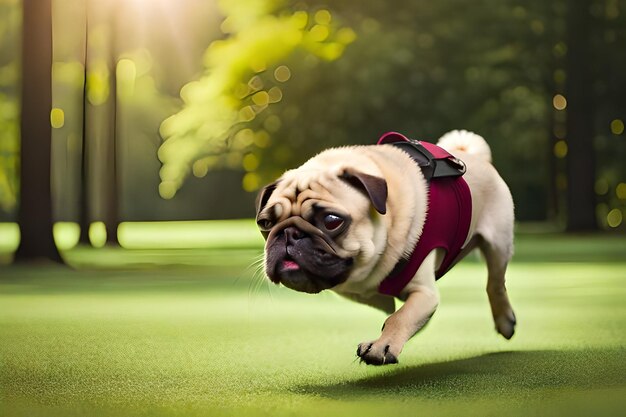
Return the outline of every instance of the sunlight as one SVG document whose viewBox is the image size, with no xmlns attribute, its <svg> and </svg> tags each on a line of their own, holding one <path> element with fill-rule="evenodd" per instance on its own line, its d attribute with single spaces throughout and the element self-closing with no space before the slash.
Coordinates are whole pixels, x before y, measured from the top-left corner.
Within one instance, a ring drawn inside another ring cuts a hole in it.
<svg viewBox="0 0 626 417">
<path fill-rule="evenodd" d="M 188 21 L 195 17 L 194 13 L 195 5 L 199 0 L 125 0 L 118 3 L 113 8 L 112 15 L 118 30 L 126 35 L 122 42 L 130 44 L 129 46 L 140 48 L 151 46 L 155 48 L 162 48 L 172 51 L 172 59 L 177 61 L 185 71 L 196 72 L 193 68 L 192 49 L 193 34 Z"/>
</svg>

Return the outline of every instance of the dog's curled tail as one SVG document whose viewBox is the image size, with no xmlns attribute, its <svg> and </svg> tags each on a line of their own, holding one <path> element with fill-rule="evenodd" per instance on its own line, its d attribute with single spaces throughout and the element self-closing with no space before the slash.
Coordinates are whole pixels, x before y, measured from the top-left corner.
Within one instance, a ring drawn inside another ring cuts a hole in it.
<svg viewBox="0 0 626 417">
<path fill-rule="evenodd" d="M 475 155 L 489 162 L 492 162 L 491 151 L 489 146 L 483 137 L 472 132 L 464 130 L 454 130 L 445 134 L 438 140 L 437 145 L 445 149 L 453 155 L 455 150 L 463 151 L 469 154 Z"/>
</svg>

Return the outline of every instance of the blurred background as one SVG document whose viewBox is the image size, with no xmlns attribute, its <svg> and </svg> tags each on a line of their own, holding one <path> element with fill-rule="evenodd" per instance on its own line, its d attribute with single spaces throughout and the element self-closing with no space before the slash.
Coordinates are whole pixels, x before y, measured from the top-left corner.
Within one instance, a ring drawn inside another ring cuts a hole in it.
<svg viewBox="0 0 626 417">
<path fill-rule="evenodd" d="M 53 29 L 51 146 L 52 221 L 72 223 L 73 234 L 85 241 L 90 227 L 114 242 L 116 227 L 124 222 L 252 218 L 255 193 L 262 185 L 326 147 L 353 144 L 372 144 L 385 131 L 396 130 L 413 138 L 432 141 L 451 129 L 470 129 L 485 137 L 492 147 L 495 164 L 513 192 L 518 222 L 552 230 L 625 232 L 626 205 L 626 100 L 626 2 L 621 0 L 551 1 L 488 0 L 407 1 L 391 6 L 377 1 L 201 0 L 52 0 Z M 4 223 L 5 242 L 18 218 L 19 190 L 22 1 L 2 0 L 0 4 L 0 221 Z M 45 180 L 46 172 L 31 173 Z"/>
</svg>

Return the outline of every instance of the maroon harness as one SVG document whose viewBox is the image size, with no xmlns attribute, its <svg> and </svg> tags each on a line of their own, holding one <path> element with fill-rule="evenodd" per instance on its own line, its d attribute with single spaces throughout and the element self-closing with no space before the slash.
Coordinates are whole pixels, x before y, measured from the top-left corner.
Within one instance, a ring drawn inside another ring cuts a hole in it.
<svg viewBox="0 0 626 417">
<path fill-rule="evenodd" d="M 465 164 L 439 146 L 421 141 L 413 141 L 396 132 L 388 132 L 379 139 L 378 144 L 390 144 L 406 151 L 419 166 L 428 182 L 428 201 L 426 218 L 422 233 L 410 257 L 399 261 L 392 272 L 379 284 L 379 293 L 397 297 L 415 275 L 427 255 L 436 248 L 444 249 L 446 254 L 436 274 L 437 280 L 451 268 L 461 251 L 468 235 L 472 211 L 472 203 L 470 189 L 462 176 L 465 172 Z"/>
</svg>

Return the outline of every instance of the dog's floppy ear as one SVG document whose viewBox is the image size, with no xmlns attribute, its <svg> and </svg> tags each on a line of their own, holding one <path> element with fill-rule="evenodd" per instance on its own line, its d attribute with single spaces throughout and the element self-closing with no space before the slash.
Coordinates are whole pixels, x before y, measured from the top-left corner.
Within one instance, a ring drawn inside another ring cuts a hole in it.
<svg viewBox="0 0 626 417">
<path fill-rule="evenodd" d="M 256 200 L 256 216 L 258 217 L 259 214 L 263 209 L 266 205 L 273 192 L 276 188 L 278 184 L 278 180 L 274 182 L 269 184 L 259 191 Z"/>
<path fill-rule="evenodd" d="M 340 176 L 340 178 L 346 181 L 351 185 L 367 194 L 374 208 L 381 214 L 386 214 L 386 204 L 388 192 L 385 179 L 360 172 L 351 168 L 347 168 Z"/>
</svg>

